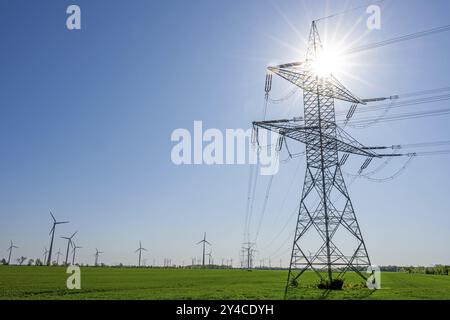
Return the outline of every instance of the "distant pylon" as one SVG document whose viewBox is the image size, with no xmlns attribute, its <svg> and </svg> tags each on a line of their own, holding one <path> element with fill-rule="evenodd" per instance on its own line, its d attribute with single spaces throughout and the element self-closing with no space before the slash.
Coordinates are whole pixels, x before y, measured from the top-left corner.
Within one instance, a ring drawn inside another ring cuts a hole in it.
<svg viewBox="0 0 450 320">
<path fill-rule="evenodd" d="M 242 246 L 242 264 L 241 262 L 243 269 L 244 267 L 248 270 L 251 270 L 253 266 L 253 255 L 255 251 L 255 249 L 253 248 L 255 244 L 252 242 L 244 242 Z"/>
</svg>

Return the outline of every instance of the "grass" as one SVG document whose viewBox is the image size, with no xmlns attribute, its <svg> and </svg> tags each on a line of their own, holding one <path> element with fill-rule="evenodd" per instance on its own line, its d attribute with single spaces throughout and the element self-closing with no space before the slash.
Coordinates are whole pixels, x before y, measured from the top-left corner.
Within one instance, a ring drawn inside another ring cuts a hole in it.
<svg viewBox="0 0 450 320">
<path fill-rule="evenodd" d="M 156 269 L 98 268 L 86 267 L 81 269 L 81 290 L 67 290 L 66 283 L 67 275 L 64 267 L 34 267 L 0 266 L 0 299 L 221 299 L 284 299 L 284 285 L 287 275 L 286 271 L 255 270 L 251 272 L 240 270 L 200 270 L 178 269 Z M 450 276 L 383 272 L 381 276 L 381 289 L 374 292 L 358 285 L 361 282 L 356 274 L 347 274 L 344 290 L 327 292 L 316 288 L 317 278 L 313 273 L 305 273 L 299 288 L 289 290 L 288 299 L 450 299 Z"/>
</svg>

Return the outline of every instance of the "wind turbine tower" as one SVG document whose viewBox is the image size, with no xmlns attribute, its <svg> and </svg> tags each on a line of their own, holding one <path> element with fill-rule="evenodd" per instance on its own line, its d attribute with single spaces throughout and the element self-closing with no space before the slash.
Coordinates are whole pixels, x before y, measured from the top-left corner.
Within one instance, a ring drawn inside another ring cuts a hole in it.
<svg viewBox="0 0 450 320">
<path fill-rule="evenodd" d="M 208 265 L 211 266 L 213 264 L 212 251 L 211 249 L 210 252 L 207 254 L 209 258 L 208 261 Z"/>
<path fill-rule="evenodd" d="M 73 253 L 72 260 L 72 265 L 75 265 L 76 250 L 79 249 L 83 248 L 81 246 L 77 246 L 73 240 L 72 242 L 73 246 L 72 253 Z"/>
<path fill-rule="evenodd" d="M 98 259 L 99 255 L 103 253 L 104 252 L 99 251 L 96 247 L 95 251 L 96 249 L 96 253 L 94 254 L 95 256 L 95 266 L 99 265 L 98 264 Z"/>
<path fill-rule="evenodd" d="M 56 264 L 59 265 L 59 259 L 62 254 L 60 251 L 60 249 L 58 249 L 58 251 L 56 255 L 57 255 L 57 259 Z"/>
<path fill-rule="evenodd" d="M 11 257 L 13 249 L 15 248 L 19 248 L 19 247 L 14 245 L 12 240 L 10 240 L 10 247 L 8 249 L 9 253 L 8 260 L 8 266 L 10 263 Z"/>
<path fill-rule="evenodd" d="M 44 253 L 43 264 L 45 264 L 47 259 L 47 255 L 49 252 L 47 248 L 45 246 L 44 249 Z"/>
<path fill-rule="evenodd" d="M 53 225 L 50 232 L 51 238 L 50 248 L 49 251 L 48 256 L 47 265 L 50 266 L 51 262 L 52 251 L 56 225 L 60 224 L 64 224 L 69 223 L 69 221 L 65 221 L 57 222 L 54 216 L 50 210 L 50 214 L 53 220 Z"/>
<path fill-rule="evenodd" d="M 75 235 L 76 235 L 77 231 L 75 232 L 69 237 L 60 237 L 67 240 L 68 241 L 67 246 L 65 261 L 65 265 L 69 264 L 68 263 L 69 249 L 72 244 L 73 247 L 72 240 Z"/>
<path fill-rule="evenodd" d="M 139 243 L 139 248 L 134 252 L 138 252 L 139 250 L 139 258 L 138 265 L 140 268 L 141 264 L 141 255 L 143 250 L 146 251 L 147 251 L 147 249 L 142 247 L 141 242 L 140 240 Z"/>
<path fill-rule="evenodd" d="M 211 245 L 206 239 L 206 231 L 204 234 L 204 238 L 200 241 L 197 244 L 197 245 L 201 243 L 202 243 L 202 267 L 205 267 L 205 245 L 207 244 L 211 246 Z"/>
</svg>

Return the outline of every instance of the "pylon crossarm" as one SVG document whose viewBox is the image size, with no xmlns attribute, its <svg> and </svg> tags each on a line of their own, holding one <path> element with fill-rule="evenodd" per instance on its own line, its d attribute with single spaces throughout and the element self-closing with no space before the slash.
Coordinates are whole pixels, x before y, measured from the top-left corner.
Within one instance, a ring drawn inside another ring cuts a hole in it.
<svg viewBox="0 0 450 320">
<path fill-rule="evenodd" d="M 317 81 L 316 77 L 312 71 L 309 63 L 296 62 L 292 63 L 289 63 L 276 66 L 268 67 L 269 72 L 274 73 L 302 89 L 311 92 L 316 92 L 317 88 L 316 84 L 317 82 L 324 88 L 330 88 L 320 93 L 325 96 L 353 103 L 362 104 L 367 104 L 365 102 L 354 95 L 347 89 L 332 75 L 322 78 Z"/>
<path fill-rule="evenodd" d="M 253 126 L 259 127 L 277 133 L 281 135 L 306 144 L 314 145 L 311 141 L 311 136 L 322 136 L 322 145 L 336 145 L 338 151 L 369 157 L 379 157 L 377 154 L 369 150 L 365 150 L 362 145 L 356 142 L 356 140 L 352 140 L 345 138 L 348 141 L 341 140 L 326 134 L 317 127 L 312 126 L 310 127 L 298 125 L 297 121 L 286 120 L 269 121 L 253 122 Z M 315 147 L 320 148 L 320 144 Z"/>
</svg>

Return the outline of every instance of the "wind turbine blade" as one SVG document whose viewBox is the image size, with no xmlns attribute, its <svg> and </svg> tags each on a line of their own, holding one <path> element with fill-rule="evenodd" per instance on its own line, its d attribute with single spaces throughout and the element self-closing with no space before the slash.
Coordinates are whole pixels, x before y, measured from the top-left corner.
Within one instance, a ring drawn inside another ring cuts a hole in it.
<svg viewBox="0 0 450 320">
<path fill-rule="evenodd" d="M 51 235 L 55 228 L 55 226 L 54 224 L 49 233 L 49 235 Z"/>
<path fill-rule="evenodd" d="M 55 222 L 55 224 L 65 224 L 70 222 L 68 221 L 64 221 L 60 222 Z"/>
<path fill-rule="evenodd" d="M 149 251 L 145 248 L 141 248 L 142 250 L 147 251 Z"/>
<path fill-rule="evenodd" d="M 137 252 L 141 249 L 139 248 L 134 251 Z"/>
<path fill-rule="evenodd" d="M 74 232 L 70 238 L 72 239 L 77 233 L 79 231 L 75 231 L 77 232 Z"/>
<path fill-rule="evenodd" d="M 202 240 L 197 243 L 195 244 L 199 244 L 203 242 L 205 240 Z"/>
<path fill-rule="evenodd" d="M 54 222 L 56 222 L 56 220 L 54 216 L 50 210 L 50 214 Z"/>
<path fill-rule="evenodd" d="M 206 243 L 210 245 L 212 244 L 210 243 L 209 242 L 205 240 Z"/>
</svg>

